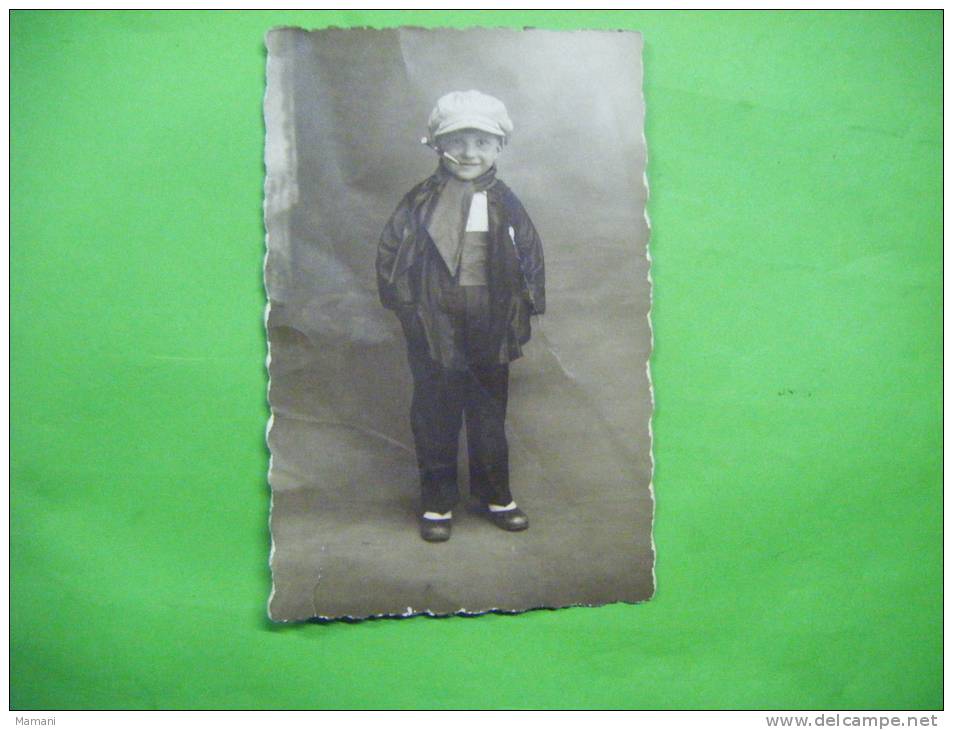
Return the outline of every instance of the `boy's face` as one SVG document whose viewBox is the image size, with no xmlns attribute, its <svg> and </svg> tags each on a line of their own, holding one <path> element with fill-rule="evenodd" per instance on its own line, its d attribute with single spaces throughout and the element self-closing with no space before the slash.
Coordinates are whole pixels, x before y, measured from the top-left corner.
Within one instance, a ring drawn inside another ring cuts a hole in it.
<svg viewBox="0 0 953 730">
<path fill-rule="evenodd" d="M 458 160 L 458 163 L 452 162 L 445 157 L 441 158 L 444 168 L 457 178 L 466 181 L 473 180 L 488 171 L 495 163 L 502 150 L 502 139 L 494 134 L 472 129 L 465 129 L 439 136 L 436 140 L 438 147 Z"/>
</svg>

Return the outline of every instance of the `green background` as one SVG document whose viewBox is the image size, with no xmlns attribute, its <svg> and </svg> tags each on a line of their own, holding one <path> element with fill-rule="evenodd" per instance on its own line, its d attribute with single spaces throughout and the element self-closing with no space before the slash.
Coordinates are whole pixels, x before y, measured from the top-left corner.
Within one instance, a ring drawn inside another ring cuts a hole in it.
<svg viewBox="0 0 953 730">
<path fill-rule="evenodd" d="M 941 514 L 942 18 L 941 12 L 348 12 L 13 12 L 11 23 L 11 571 L 11 701 L 14 708 L 475 708 L 508 707 L 928 709 L 941 707 Z M 269 550 L 262 267 L 264 33 L 274 25 L 395 25 L 640 29 L 644 34 L 654 296 L 657 597 L 645 604 L 530 612 L 522 615 L 273 626 L 265 619 Z"/>
</svg>

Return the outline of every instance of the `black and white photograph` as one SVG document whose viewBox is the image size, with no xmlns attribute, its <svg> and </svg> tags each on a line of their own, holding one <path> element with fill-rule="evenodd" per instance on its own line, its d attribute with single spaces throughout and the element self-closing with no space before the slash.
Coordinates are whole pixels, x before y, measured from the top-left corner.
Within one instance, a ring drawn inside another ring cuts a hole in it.
<svg viewBox="0 0 953 730">
<path fill-rule="evenodd" d="M 651 423 L 653 399 L 648 363 L 652 344 L 641 35 L 633 32 L 484 29 L 278 29 L 267 35 L 265 257 L 270 421 L 268 427 L 272 591 L 267 608 L 272 621 L 507 612 L 649 600 L 655 592 Z"/>
</svg>

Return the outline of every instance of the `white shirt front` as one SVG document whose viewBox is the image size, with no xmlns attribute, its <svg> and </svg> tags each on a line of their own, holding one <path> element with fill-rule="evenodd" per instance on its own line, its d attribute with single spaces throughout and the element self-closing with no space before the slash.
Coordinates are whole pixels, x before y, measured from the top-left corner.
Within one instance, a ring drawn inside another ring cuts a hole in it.
<svg viewBox="0 0 953 730">
<path fill-rule="evenodd" d="M 474 193 L 471 204 L 465 229 L 466 232 L 488 232 L 488 210 L 487 195 L 484 190 L 483 192 Z"/>
</svg>

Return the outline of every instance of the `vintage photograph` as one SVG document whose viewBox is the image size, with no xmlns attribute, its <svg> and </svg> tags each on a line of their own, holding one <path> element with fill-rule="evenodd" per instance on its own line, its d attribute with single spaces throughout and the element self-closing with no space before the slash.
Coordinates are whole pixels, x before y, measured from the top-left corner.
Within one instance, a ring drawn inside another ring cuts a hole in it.
<svg viewBox="0 0 953 730">
<path fill-rule="evenodd" d="M 268 425 L 272 591 L 267 610 L 273 621 L 483 613 L 648 600 L 655 591 L 654 566 L 651 420 L 653 401 L 648 364 L 652 344 L 641 35 L 632 32 L 481 29 L 279 29 L 267 35 L 265 224 L 269 399 L 272 415 Z"/>
</svg>

